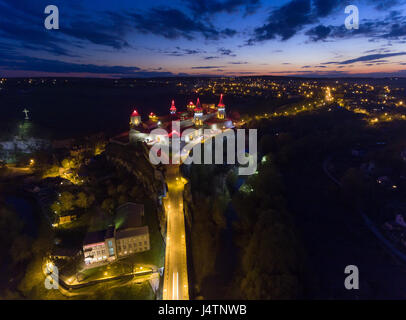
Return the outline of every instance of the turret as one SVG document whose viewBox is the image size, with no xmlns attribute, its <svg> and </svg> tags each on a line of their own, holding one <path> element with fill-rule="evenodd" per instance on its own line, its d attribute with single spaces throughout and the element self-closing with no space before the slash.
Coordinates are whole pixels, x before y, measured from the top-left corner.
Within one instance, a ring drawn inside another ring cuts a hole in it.
<svg viewBox="0 0 406 320">
<path fill-rule="evenodd" d="M 217 115 L 218 119 L 224 119 L 226 115 L 225 108 L 225 104 L 223 102 L 223 94 L 221 94 L 219 103 L 217 107 L 217 112 L 218 110 Z"/>
<path fill-rule="evenodd" d="M 172 104 L 170 110 L 170 114 L 172 115 L 176 114 L 176 108 L 174 100 L 172 100 Z"/>
<path fill-rule="evenodd" d="M 187 106 L 187 110 L 192 113 L 193 111 L 194 113 L 195 105 L 191 100 L 190 102 Z"/>
<path fill-rule="evenodd" d="M 138 110 L 134 110 L 132 114 L 131 113 L 130 121 L 130 125 L 133 126 L 139 126 L 141 123 L 141 117 L 137 111 Z"/>
<path fill-rule="evenodd" d="M 156 121 L 157 119 L 157 117 L 152 111 L 149 115 L 149 119 L 152 121 Z"/>
<path fill-rule="evenodd" d="M 196 106 L 194 110 L 194 121 L 195 125 L 202 125 L 203 123 L 203 118 L 202 120 L 203 114 L 203 110 L 201 106 L 199 98 L 197 100 Z"/>
</svg>

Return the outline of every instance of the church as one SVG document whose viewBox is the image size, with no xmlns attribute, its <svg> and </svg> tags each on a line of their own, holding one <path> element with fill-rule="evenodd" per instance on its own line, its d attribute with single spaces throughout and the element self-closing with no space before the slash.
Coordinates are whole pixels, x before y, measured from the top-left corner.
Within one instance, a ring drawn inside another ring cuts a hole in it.
<svg viewBox="0 0 406 320">
<path fill-rule="evenodd" d="M 192 129 L 190 134 L 184 138 L 186 143 L 197 138 L 203 137 L 203 129 L 222 130 L 232 129 L 234 126 L 232 120 L 226 116 L 226 107 L 223 101 L 223 94 L 221 94 L 218 105 L 212 104 L 201 104 L 199 97 L 195 104 L 192 100 L 186 107 L 185 110 L 178 111 L 173 99 L 169 110 L 169 114 L 162 116 L 158 116 L 153 113 L 150 113 L 147 121 L 142 121 L 141 116 L 135 109 L 130 117 L 130 121 L 129 142 L 141 141 L 151 145 L 157 143 L 162 143 L 175 135 L 181 137 L 183 132 L 188 129 Z M 178 122 L 180 125 L 180 130 L 177 128 L 172 128 L 173 122 Z M 156 129 L 164 129 L 162 130 L 154 130 Z"/>
</svg>

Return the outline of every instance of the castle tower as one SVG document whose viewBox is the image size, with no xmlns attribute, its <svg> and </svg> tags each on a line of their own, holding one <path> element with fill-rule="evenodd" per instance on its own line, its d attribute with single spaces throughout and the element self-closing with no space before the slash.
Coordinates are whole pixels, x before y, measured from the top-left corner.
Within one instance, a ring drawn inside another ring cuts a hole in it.
<svg viewBox="0 0 406 320">
<path fill-rule="evenodd" d="M 188 112 L 192 112 L 190 113 L 194 112 L 195 106 L 195 105 L 191 100 L 190 102 L 187 106 L 187 107 Z"/>
<path fill-rule="evenodd" d="M 224 119 L 226 115 L 225 108 L 225 106 L 223 102 L 223 94 L 221 94 L 219 103 L 217 107 L 217 115 L 218 119 Z"/>
<path fill-rule="evenodd" d="M 130 125 L 133 127 L 139 126 L 141 123 L 141 117 L 137 111 L 138 110 L 134 110 L 132 114 L 131 113 L 130 121 Z"/>
<path fill-rule="evenodd" d="M 152 121 L 157 121 L 157 117 L 152 111 L 149 115 L 149 119 Z"/>
<path fill-rule="evenodd" d="M 176 114 L 176 108 L 174 100 L 172 100 L 172 104 L 170 110 L 170 114 L 172 115 Z"/>
<path fill-rule="evenodd" d="M 195 125 L 199 126 L 203 125 L 203 110 L 201 106 L 199 98 L 197 100 L 196 106 L 194 110 L 194 121 Z"/>
</svg>

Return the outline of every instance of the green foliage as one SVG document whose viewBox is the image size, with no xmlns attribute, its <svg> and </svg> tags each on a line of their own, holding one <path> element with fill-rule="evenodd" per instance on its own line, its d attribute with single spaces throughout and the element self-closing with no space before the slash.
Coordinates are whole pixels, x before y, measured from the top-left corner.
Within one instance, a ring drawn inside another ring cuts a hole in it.
<svg viewBox="0 0 406 320">
<path fill-rule="evenodd" d="M 114 200 L 111 198 L 106 198 L 102 203 L 101 208 L 105 211 L 111 213 L 113 213 L 114 212 L 115 204 Z"/>
<path fill-rule="evenodd" d="M 116 195 L 117 191 L 117 190 L 116 186 L 112 185 L 109 185 L 107 191 L 107 192 L 110 197 L 114 197 Z"/>
<path fill-rule="evenodd" d="M 61 196 L 60 196 L 59 200 L 61 207 L 61 211 L 64 212 L 72 211 L 74 209 L 75 199 L 74 195 L 72 193 L 68 192 L 62 192 Z"/>
<path fill-rule="evenodd" d="M 85 195 L 87 194 L 83 192 L 79 192 L 81 193 L 78 193 L 75 203 L 77 207 L 84 209 L 87 209 L 94 203 L 95 199 L 94 195 Z"/>
<path fill-rule="evenodd" d="M 247 244 L 243 247 L 240 293 L 240 298 L 247 299 L 291 299 L 298 296 L 300 287 L 299 282 L 300 266 L 297 259 L 299 255 L 297 251 L 299 247 L 293 228 L 286 213 L 279 213 L 275 211 L 269 210 L 261 213 L 253 229 Z"/>
<path fill-rule="evenodd" d="M 0 234 L 0 249 L 4 254 L 0 255 L 0 265 L 7 261 L 7 256 L 10 252 L 11 255 L 11 248 L 14 244 L 15 240 L 19 238 L 22 232 L 24 225 L 23 221 L 18 217 L 18 214 L 7 208 L 4 203 L 0 202 L 0 230 L 4 230 Z M 14 245 L 19 247 L 19 244 Z"/>
<path fill-rule="evenodd" d="M 52 211 L 53 212 L 58 215 L 61 215 L 62 211 L 63 212 L 61 203 L 59 201 L 55 201 L 57 202 L 52 203 L 51 207 L 50 207 Z"/>
<path fill-rule="evenodd" d="M 61 164 L 63 165 L 61 166 L 65 169 L 70 169 L 71 167 L 71 161 L 68 159 L 64 159 Z"/>
<path fill-rule="evenodd" d="M 23 234 L 18 236 L 14 239 L 13 243 L 10 249 L 12 260 L 14 264 L 17 264 L 24 261 L 28 260 L 32 255 L 33 254 L 31 250 L 29 250 L 30 246 L 31 246 L 32 240 L 29 236 Z"/>
</svg>

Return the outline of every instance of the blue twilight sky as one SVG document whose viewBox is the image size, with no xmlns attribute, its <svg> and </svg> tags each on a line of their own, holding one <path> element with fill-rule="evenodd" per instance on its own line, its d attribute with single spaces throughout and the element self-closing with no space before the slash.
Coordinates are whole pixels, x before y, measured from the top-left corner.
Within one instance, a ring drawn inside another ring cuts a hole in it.
<svg viewBox="0 0 406 320">
<path fill-rule="evenodd" d="M 0 0 L 0 77 L 27 76 L 81 76 L 104 77 L 142 77 L 182 75 L 287 75 L 324 76 L 364 75 L 375 76 L 406 76 L 406 0 L 173 0 L 167 1 L 107 0 Z M 49 3 L 59 7 L 60 30 L 46 30 L 44 26 L 44 9 Z M 360 13 L 360 29 L 350 31 L 345 28 L 345 7 L 350 4 L 357 5 Z"/>
</svg>

